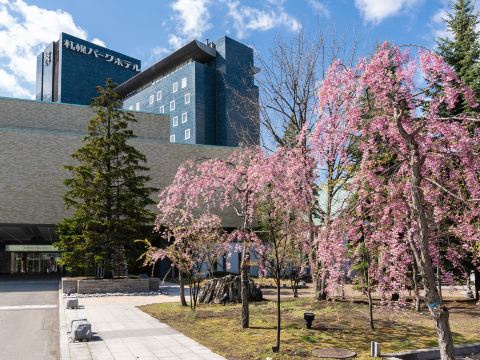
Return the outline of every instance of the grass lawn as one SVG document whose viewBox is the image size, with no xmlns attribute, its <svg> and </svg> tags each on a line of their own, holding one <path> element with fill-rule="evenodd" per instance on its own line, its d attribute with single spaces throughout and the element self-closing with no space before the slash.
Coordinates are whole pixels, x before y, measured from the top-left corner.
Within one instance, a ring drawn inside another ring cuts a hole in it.
<svg viewBox="0 0 480 360">
<path fill-rule="evenodd" d="M 241 304 L 226 305 L 200 305 L 194 315 L 189 308 L 182 307 L 175 303 L 154 304 L 142 306 L 142 310 L 197 341 L 230 360 L 251 359 L 308 359 L 312 349 L 336 347 L 346 348 L 357 352 L 359 358 L 369 358 L 370 341 L 381 342 L 383 353 L 394 352 L 409 349 L 437 346 L 437 342 L 433 322 L 427 312 L 419 314 L 411 310 L 401 310 L 380 306 L 376 307 L 374 312 L 376 331 L 370 331 L 368 325 L 368 306 L 360 302 L 317 302 L 307 297 L 297 299 L 285 299 L 282 303 L 282 332 L 281 353 L 273 354 L 270 347 L 275 344 L 275 302 L 267 301 L 250 304 L 250 328 L 243 330 L 240 325 Z M 480 341 L 480 327 L 478 323 L 480 316 L 480 307 L 471 302 L 453 301 L 446 304 L 450 310 L 450 321 L 456 345 Z M 313 311 L 316 315 L 312 331 L 305 328 L 302 313 L 306 311 Z"/>
</svg>

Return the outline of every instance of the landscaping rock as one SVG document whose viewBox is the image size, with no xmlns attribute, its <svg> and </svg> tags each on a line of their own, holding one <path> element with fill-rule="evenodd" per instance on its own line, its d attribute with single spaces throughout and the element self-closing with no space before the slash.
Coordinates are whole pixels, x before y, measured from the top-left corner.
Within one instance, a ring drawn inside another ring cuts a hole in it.
<svg viewBox="0 0 480 360">
<path fill-rule="evenodd" d="M 68 297 L 66 303 L 66 308 L 69 309 L 74 309 L 78 308 L 78 298 L 74 297 Z"/>
<path fill-rule="evenodd" d="M 89 323 L 87 319 L 80 319 L 76 320 L 71 321 L 71 338 L 73 342 L 78 341 L 87 340 L 85 341 L 90 341 L 92 338 L 92 331 L 90 321 Z"/>
<path fill-rule="evenodd" d="M 241 302 L 241 276 L 228 275 L 221 278 L 216 278 L 206 281 L 205 285 L 200 289 L 199 300 L 200 303 L 214 303 L 218 304 L 222 302 L 223 295 L 228 293 L 228 302 Z M 260 287 L 255 284 L 252 279 L 249 279 L 249 301 L 261 301 L 263 298 Z"/>
</svg>

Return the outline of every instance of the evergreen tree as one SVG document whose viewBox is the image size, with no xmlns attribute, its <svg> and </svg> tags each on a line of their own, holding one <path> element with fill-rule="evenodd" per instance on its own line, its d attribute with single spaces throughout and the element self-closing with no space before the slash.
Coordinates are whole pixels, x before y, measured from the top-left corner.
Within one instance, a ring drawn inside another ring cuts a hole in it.
<svg viewBox="0 0 480 360">
<path fill-rule="evenodd" d="M 477 97 L 477 101 L 480 100 L 480 46 L 479 33 L 476 28 L 479 23 L 479 15 L 475 10 L 474 3 L 470 0 L 457 0 L 451 4 L 451 11 L 445 20 L 447 25 L 447 29 L 452 36 L 451 38 L 443 38 L 437 39 L 438 48 L 440 53 L 448 64 L 453 67 L 458 76 L 468 85 L 473 89 Z M 453 112 L 458 114 L 469 110 L 464 100 L 461 102 Z"/>
<path fill-rule="evenodd" d="M 101 276 L 105 270 L 120 275 L 126 274 L 126 256 L 133 247 L 134 239 L 141 237 L 146 225 L 153 224 L 154 215 L 146 206 L 153 204 L 150 195 L 155 189 L 145 186 L 149 179 L 145 156 L 130 144 L 129 140 L 135 137 L 129 126 L 136 121 L 132 113 L 120 111 L 121 102 L 115 91 L 116 84 L 108 79 L 105 88 L 97 87 L 98 96 L 92 100 L 91 107 L 95 113 L 88 125 L 88 134 L 84 139 L 83 146 L 72 155 L 75 164 L 65 166 L 72 176 L 64 182 L 69 190 L 63 196 L 66 207 L 74 212 L 58 224 L 57 232 L 59 239 L 56 244 L 62 252 L 62 261 L 68 270 L 76 274 Z"/>
<path fill-rule="evenodd" d="M 444 57 L 445 61 L 455 70 L 460 79 L 472 88 L 476 95 L 477 100 L 480 104 L 480 47 L 479 32 L 477 29 L 479 22 L 479 13 L 475 11 L 475 4 L 470 0 L 457 0 L 451 4 L 452 12 L 448 14 L 445 20 L 448 30 L 451 34 L 453 38 L 445 38 L 437 39 L 440 54 Z M 465 270 L 470 271 L 475 270 L 475 299 L 480 300 L 480 272 L 477 267 L 477 264 L 472 263 L 471 255 L 469 254 L 464 258 Z M 461 113 L 471 113 L 480 111 L 478 107 L 474 110 L 470 109 L 466 104 L 465 99 L 455 107 L 452 111 L 443 111 L 448 115 L 457 115 Z M 471 131 L 475 131 L 479 124 L 473 124 Z"/>
</svg>

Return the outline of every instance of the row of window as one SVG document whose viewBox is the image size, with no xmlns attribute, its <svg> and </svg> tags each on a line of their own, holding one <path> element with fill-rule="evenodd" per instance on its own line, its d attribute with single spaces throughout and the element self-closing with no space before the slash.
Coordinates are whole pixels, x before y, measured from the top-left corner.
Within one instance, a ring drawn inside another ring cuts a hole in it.
<svg viewBox="0 0 480 360">
<path fill-rule="evenodd" d="M 184 133 L 184 140 L 186 140 L 190 139 L 191 135 L 190 133 L 190 129 L 186 129 Z M 175 141 L 176 143 L 176 139 L 175 134 L 171 134 L 173 135 L 170 135 L 170 142 L 174 143 Z"/>
<path fill-rule="evenodd" d="M 181 88 L 183 89 L 187 87 L 187 78 L 185 77 L 181 79 Z M 174 82 L 172 85 L 172 92 L 175 93 L 178 91 L 178 82 Z M 156 94 L 156 100 L 159 101 L 162 99 L 162 92 L 160 89 Z M 149 104 L 151 105 L 153 104 L 155 100 L 155 97 L 152 93 L 149 98 Z"/>
<path fill-rule="evenodd" d="M 164 74 L 160 77 L 153 81 L 152 80 L 152 84 L 155 84 L 163 80 L 168 77 L 169 77 L 173 74 L 178 72 L 179 71 L 187 65 L 192 63 L 193 62 L 192 59 L 190 59 L 176 67 L 171 71 L 168 73 Z"/>
<path fill-rule="evenodd" d="M 190 93 L 188 93 L 184 95 L 184 104 L 189 104 L 190 102 Z M 170 111 L 171 111 L 175 110 L 176 104 L 175 100 L 171 100 L 169 106 Z M 160 106 L 159 111 L 161 114 L 165 113 L 165 108 L 162 104 L 162 106 Z"/>
<path fill-rule="evenodd" d="M 190 102 L 190 93 L 188 93 L 184 95 L 184 104 L 189 104 Z M 176 110 L 175 109 L 175 104 L 176 106 L 175 100 L 171 100 L 169 106 L 170 111 Z M 140 111 L 140 102 L 136 102 L 135 106 L 135 110 L 138 111 Z M 165 108 L 162 104 L 159 109 L 159 112 L 163 114 L 164 112 L 165 114 Z M 133 110 L 133 105 L 129 105 L 129 110 Z M 152 101 L 151 104 L 153 103 Z"/>
<path fill-rule="evenodd" d="M 187 113 L 185 112 L 186 113 L 182 113 L 181 117 L 181 121 L 182 123 L 186 123 L 188 119 L 187 117 Z M 178 126 L 178 116 L 175 116 L 172 118 L 173 126 L 174 127 Z"/>
</svg>

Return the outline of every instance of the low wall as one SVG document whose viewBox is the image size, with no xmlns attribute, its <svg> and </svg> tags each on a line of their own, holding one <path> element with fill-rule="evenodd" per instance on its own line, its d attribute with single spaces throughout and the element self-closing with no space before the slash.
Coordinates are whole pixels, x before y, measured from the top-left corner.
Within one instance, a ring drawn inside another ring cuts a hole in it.
<svg viewBox="0 0 480 360">
<path fill-rule="evenodd" d="M 114 279 L 86 279 L 62 278 L 62 289 L 63 293 L 93 294 L 96 293 L 129 293 L 142 292 L 159 291 L 159 278 L 136 278 Z"/>
<path fill-rule="evenodd" d="M 409 351 L 398 353 L 386 354 L 382 354 L 382 357 L 394 360 L 394 359 L 403 360 L 431 360 L 440 359 L 440 352 L 438 348 L 430 348 L 426 349 L 422 349 Z M 455 346 L 454 351 L 456 356 L 466 356 L 480 353 L 480 343 L 476 343 L 472 344 Z"/>
</svg>

